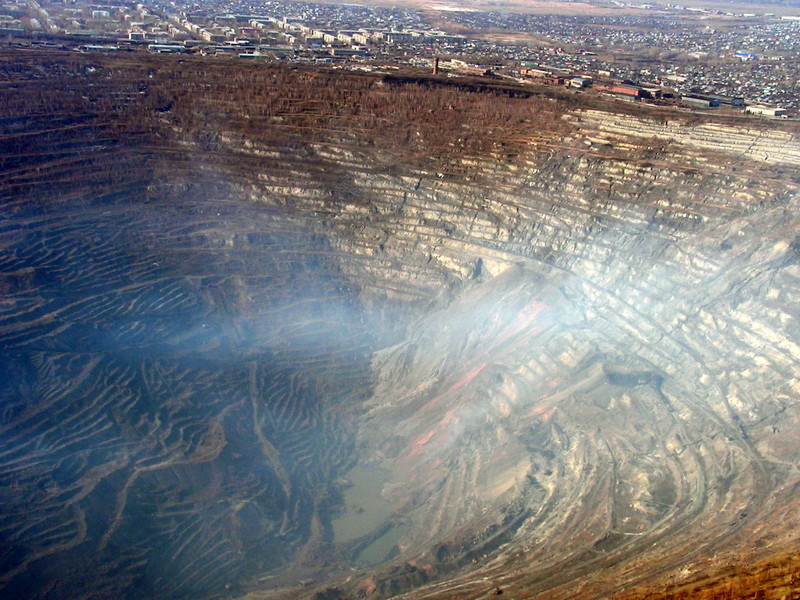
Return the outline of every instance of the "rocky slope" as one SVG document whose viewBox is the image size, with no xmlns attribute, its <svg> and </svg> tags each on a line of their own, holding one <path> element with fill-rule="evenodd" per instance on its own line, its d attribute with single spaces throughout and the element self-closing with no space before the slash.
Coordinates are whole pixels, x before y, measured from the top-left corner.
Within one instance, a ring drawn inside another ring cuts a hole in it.
<svg viewBox="0 0 800 600">
<path fill-rule="evenodd" d="M 697 582 L 730 575 L 731 565 L 760 565 L 735 593 L 781 598 L 797 568 L 788 552 L 796 548 L 800 353 L 797 317 L 799 141 L 789 126 L 703 122 L 568 102 L 495 83 L 344 74 L 150 58 L 116 59 L 15 53 L 4 56 L 3 182 L 3 402 L 0 468 L 3 593 L 45 598 L 156 597 L 479 598 L 500 590 L 510 598 L 598 598 L 725 590 Z"/>
</svg>

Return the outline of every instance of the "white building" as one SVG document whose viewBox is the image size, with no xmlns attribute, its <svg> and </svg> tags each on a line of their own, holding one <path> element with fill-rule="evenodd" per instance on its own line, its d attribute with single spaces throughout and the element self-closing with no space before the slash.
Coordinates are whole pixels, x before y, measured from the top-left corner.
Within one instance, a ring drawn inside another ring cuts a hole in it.
<svg viewBox="0 0 800 600">
<path fill-rule="evenodd" d="M 760 105 L 751 105 L 746 107 L 746 112 L 752 114 L 774 117 L 784 117 L 788 114 L 786 109 L 775 107 L 771 107 Z"/>
</svg>

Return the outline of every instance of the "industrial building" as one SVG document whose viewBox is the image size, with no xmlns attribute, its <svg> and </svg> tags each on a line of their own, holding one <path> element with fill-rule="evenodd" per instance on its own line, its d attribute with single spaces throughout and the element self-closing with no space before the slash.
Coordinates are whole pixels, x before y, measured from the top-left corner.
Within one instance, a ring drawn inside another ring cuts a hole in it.
<svg viewBox="0 0 800 600">
<path fill-rule="evenodd" d="M 720 106 L 719 100 L 693 96 L 683 96 L 680 101 L 681 106 L 692 108 L 714 108 Z"/>
<path fill-rule="evenodd" d="M 638 85 L 626 83 L 612 83 L 607 85 L 601 86 L 601 89 L 605 89 L 614 94 L 636 98 L 652 98 L 651 93 L 647 90 Z"/>
<path fill-rule="evenodd" d="M 784 117 L 788 116 L 787 110 L 779 107 L 771 107 L 760 105 L 751 105 L 746 108 L 746 113 L 772 117 Z"/>
<path fill-rule="evenodd" d="M 726 105 L 736 107 L 744 107 L 745 103 L 744 98 L 719 95 L 715 94 L 696 93 L 692 93 L 688 96 L 699 99 L 703 99 L 719 103 L 716 105 Z"/>
</svg>

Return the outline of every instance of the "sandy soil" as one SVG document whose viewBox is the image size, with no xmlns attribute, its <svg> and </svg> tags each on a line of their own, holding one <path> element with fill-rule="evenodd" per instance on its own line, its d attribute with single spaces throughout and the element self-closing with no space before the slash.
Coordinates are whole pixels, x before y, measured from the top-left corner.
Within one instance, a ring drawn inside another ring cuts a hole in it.
<svg viewBox="0 0 800 600">
<path fill-rule="evenodd" d="M 406 7 L 419 10 L 442 11 L 495 11 L 534 14 L 548 14 L 570 16 L 620 16 L 624 15 L 645 16 L 652 14 L 665 14 L 660 10 L 652 10 L 630 7 L 613 6 L 610 2 L 573 2 L 566 0 L 444 0 L 439 2 L 428 0 L 368 0 L 355 3 L 367 6 Z M 741 3 L 732 3 L 719 0 L 705 0 L 690 4 L 694 6 L 708 8 L 713 10 L 750 13 L 761 15 L 768 13 L 779 15 L 800 15 L 800 6 L 789 6 L 769 5 L 745 2 Z M 344 0 L 320 0 L 324 2 L 337 3 L 354 3 Z M 676 14 L 687 15 L 682 10 Z M 647 4 L 657 4 L 652 1 Z"/>
</svg>

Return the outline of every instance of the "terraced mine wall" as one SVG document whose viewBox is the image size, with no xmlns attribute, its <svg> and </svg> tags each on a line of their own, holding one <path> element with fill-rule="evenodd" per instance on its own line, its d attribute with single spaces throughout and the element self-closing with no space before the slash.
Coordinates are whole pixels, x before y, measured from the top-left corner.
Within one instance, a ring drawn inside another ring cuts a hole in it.
<svg viewBox="0 0 800 600">
<path fill-rule="evenodd" d="M 632 598 L 674 593 L 759 593 L 779 599 L 792 585 L 797 524 L 798 271 L 797 138 L 790 125 L 711 123 L 567 102 L 501 83 L 401 75 L 362 75 L 184 59 L 91 57 L 65 54 L 10 53 L 2 57 L 3 289 L 0 473 L 1 593 L 44 598 L 158 597 L 481 598 L 498 588 L 513 598 Z M 734 566 L 755 573 L 730 582 Z"/>
</svg>

